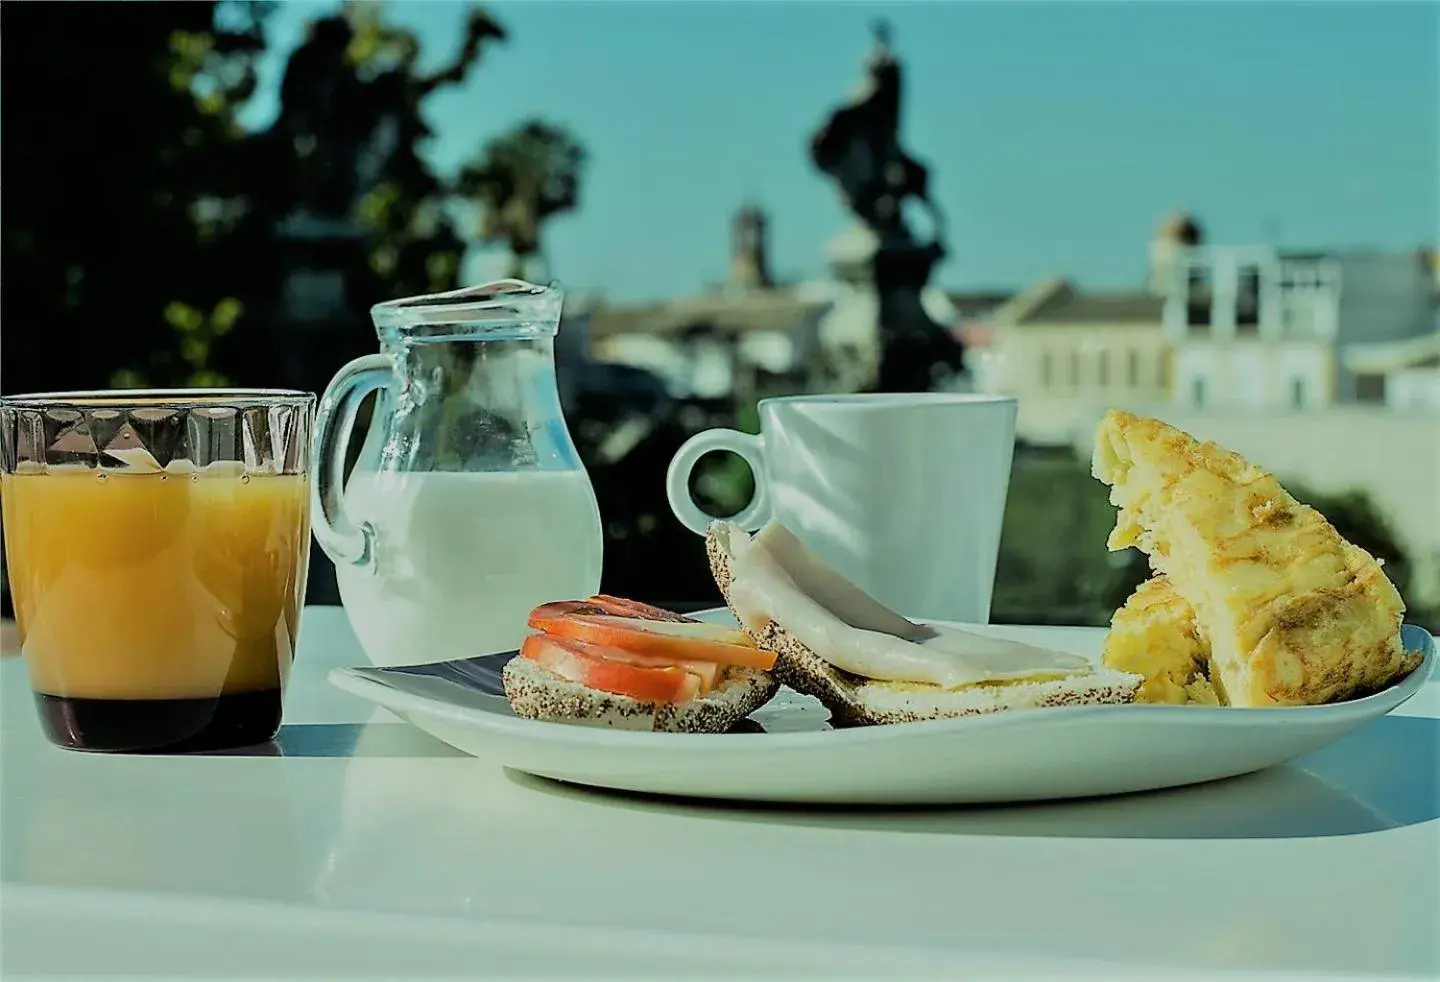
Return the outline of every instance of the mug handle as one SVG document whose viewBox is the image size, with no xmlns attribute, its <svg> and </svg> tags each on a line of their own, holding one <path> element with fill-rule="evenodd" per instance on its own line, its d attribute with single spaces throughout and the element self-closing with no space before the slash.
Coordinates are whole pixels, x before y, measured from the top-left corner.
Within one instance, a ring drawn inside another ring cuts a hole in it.
<svg viewBox="0 0 1440 982">
<path fill-rule="evenodd" d="M 689 490 L 689 480 L 695 464 L 706 454 L 717 451 L 728 451 L 744 459 L 754 475 L 755 491 L 751 500 L 739 513 L 729 519 L 749 532 L 755 532 L 768 521 L 770 513 L 768 486 L 763 463 L 763 441 L 761 437 L 726 428 L 717 428 L 704 431 L 690 438 L 678 449 L 668 467 L 666 477 L 668 502 L 677 519 L 694 533 L 704 536 L 713 517 L 704 512 L 694 503 Z"/>
<path fill-rule="evenodd" d="M 340 369 L 328 385 L 317 407 L 314 430 L 315 479 L 312 484 L 311 505 L 313 531 L 317 541 L 334 563 L 365 566 L 373 561 L 375 529 L 368 521 L 356 525 L 346 513 L 343 500 L 344 471 L 346 452 L 360 404 L 366 394 L 388 385 L 393 373 L 393 360 L 388 354 L 371 354 L 352 360 Z"/>
</svg>

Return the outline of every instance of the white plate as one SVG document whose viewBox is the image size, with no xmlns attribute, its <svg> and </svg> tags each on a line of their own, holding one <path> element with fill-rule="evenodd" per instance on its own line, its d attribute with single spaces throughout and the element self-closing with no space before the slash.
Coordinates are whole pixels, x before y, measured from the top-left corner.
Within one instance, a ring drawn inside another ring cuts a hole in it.
<svg viewBox="0 0 1440 982">
<path fill-rule="evenodd" d="M 1174 787 L 1258 771 L 1308 753 L 1393 710 L 1421 689 L 1437 661 L 1434 639 L 1422 628 L 1406 625 L 1402 636 L 1408 650 L 1424 650 L 1423 664 L 1400 683 L 1364 698 L 1327 706 L 1253 709 L 1126 705 L 1011 710 L 988 715 L 861 728 L 830 729 L 827 710 L 812 698 L 785 689 L 734 732 L 702 735 L 621 731 L 527 720 L 511 714 L 498 674 L 510 653 L 424 666 L 335 669 L 328 678 L 339 688 L 376 703 L 455 748 L 523 772 L 568 782 L 627 791 L 741 800 L 846 804 L 944 804 L 1009 802 L 1093 796 Z M 962 625 L 967 629 L 1064 647 L 1093 658 L 1104 632 Z M 729 617 L 722 611 L 707 611 L 706 621 Z"/>
</svg>

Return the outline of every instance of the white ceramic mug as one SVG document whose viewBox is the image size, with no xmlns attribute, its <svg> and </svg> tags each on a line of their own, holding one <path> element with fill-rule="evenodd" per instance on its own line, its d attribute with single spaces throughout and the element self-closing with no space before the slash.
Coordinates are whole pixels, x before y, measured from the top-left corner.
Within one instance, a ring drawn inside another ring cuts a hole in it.
<svg viewBox="0 0 1440 982">
<path fill-rule="evenodd" d="M 691 498 L 688 479 L 695 464 L 706 453 L 729 450 L 745 459 L 755 474 L 755 497 L 731 520 L 752 532 L 774 517 L 802 539 L 816 554 L 883 603 L 908 617 L 976 623 L 987 623 L 1013 454 L 1018 401 L 1010 397 L 928 393 L 796 396 L 763 400 L 759 406 L 761 435 L 716 428 L 693 436 L 676 452 L 667 472 L 667 497 L 678 520 L 700 535 L 712 519 Z"/>
</svg>

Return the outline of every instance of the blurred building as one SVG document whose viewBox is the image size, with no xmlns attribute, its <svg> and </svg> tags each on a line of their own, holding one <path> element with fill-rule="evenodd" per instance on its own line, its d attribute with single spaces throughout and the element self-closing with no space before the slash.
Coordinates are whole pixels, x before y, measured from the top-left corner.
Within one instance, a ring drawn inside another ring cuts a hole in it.
<svg viewBox="0 0 1440 982">
<path fill-rule="evenodd" d="M 1169 350 L 1162 326 L 1163 300 L 1145 291 L 1085 291 L 1063 278 L 1051 277 L 1025 288 L 990 313 L 987 330 L 972 327 L 967 338 L 977 390 L 1019 397 L 1018 435 L 1027 442 L 1068 445 L 1075 420 L 1095 405 L 1161 400 L 1169 391 Z"/>
<path fill-rule="evenodd" d="M 1374 403 L 1419 408 L 1434 406 L 1433 337 L 1440 328 L 1440 268 L 1433 250 L 1383 252 L 1351 250 L 1292 252 L 1269 246 L 1218 246 L 1206 244 L 1200 224 L 1191 214 L 1179 210 L 1163 219 L 1149 245 L 1149 270 L 1144 288 L 1133 291 L 1087 291 L 1058 276 L 1036 283 L 993 311 L 985 325 L 971 325 L 977 389 L 1021 397 L 1019 435 L 1035 443 L 1068 444 L 1075 421 L 1094 405 L 1168 404 L 1199 412 L 1238 410 L 1276 414 L 1305 412 L 1337 404 Z"/>
<path fill-rule="evenodd" d="M 766 215 L 756 206 L 739 209 L 732 224 L 729 275 L 723 284 L 694 295 L 635 305 L 610 304 L 597 297 L 586 309 L 590 358 L 599 363 L 643 368 L 663 380 L 672 397 L 690 399 L 728 399 L 766 388 L 794 384 L 820 318 L 829 307 L 828 299 L 794 285 L 777 284 L 768 264 Z"/>
<path fill-rule="evenodd" d="M 1440 412 L 1440 329 L 1420 336 L 1400 341 L 1353 345 L 1344 354 L 1344 366 L 1354 379 L 1357 402 L 1383 405 L 1393 410 L 1428 410 Z"/>
<path fill-rule="evenodd" d="M 684 399 L 745 401 L 770 394 L 812 390 L 812 368 L 825 346 L 848 343 L 846 338 L 822 331 L 826 316 L 841 298 L 846 284 L 824 280 L 794 283 L 779 282 L 770 268 L 768 254 L 768 217 L 758 206 L 748 205 L 738 210 L 732 222 L 727 280 L 722 284 L 693 295 L 634 305 L 610 304 L 599 298 L 571 305 L 578 320 L 583 316 L 589 358 L 599 364 L 633 366 L 663 379 L 671 396 Z M 1007 292 L 949 293 L 938 288 L 928 289 L 921 299 L 929 316 L 961 333 L 965 322 L 987 315 L 1008 297 Z"/>
<path fill-rule="evenodd" d="M 1346 356 L 1353 348 L 1417 338 L 1436 329 L 1434 273 L 1425 252 L 1324 251 L 1295 254 L 1268 246 L 1209 246 L 1196 244 L 1178 252 L 1162 280 L 1165 334 L 1174 348 L 1173 403 L 1195 409 L 1238 407 L 1254 410 L 1299 411 L 1360 400 L 1364 394 Z"/>
</svg>

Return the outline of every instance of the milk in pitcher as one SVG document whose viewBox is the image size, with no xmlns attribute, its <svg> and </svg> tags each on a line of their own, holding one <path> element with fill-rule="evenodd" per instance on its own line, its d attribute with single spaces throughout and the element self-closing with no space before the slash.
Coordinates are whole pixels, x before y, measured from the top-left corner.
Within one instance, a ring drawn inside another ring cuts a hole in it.
<svg viewBox="0 0 1440 982">
<path fill-rule="evenodd" d="M 338 584 L 348 618 L 368 657 L 378 665 L 413 664 L 474 656 L 516 649 L 527 632 L 527 613 L 542 602 L 586 597 L 600 590 L 602 556 L 600 517 L 588 477 L 580 470 L 535 471 L 355 473 L 344 494 L 346 509 L 356 522 L 366 522 L 377 528 L 372 565 L 336 564 Z"/>
<path fill-rule="evenodd" d="M 382 302 L 371 309 L 381 350 L 342 365 L 318 403 L 315 422 L 316 474 L 311 497 L 315 539 L 335 563 L 343 607 L 369 659 L 382 666 L 415 665 L 515 650 L 526 635 L 529 611 L 544 602 L 585 597 L 599 590 L 603 547 L 602 528 L 593 489 L 564 419 L 553 358 L 563 296 L 556 287 L 503 280 L 448 292 Z M 363 399 L 371 392 L 377 396 L 361 452 L 344 481 L 346 451 Z"/>
</svg>

